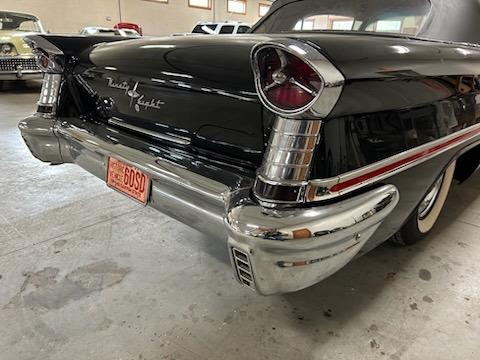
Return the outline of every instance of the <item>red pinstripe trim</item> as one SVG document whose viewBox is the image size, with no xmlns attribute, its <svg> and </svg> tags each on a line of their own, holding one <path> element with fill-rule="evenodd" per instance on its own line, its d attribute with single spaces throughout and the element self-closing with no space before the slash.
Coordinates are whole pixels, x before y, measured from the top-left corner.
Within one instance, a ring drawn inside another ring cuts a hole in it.
<svg viewBox="0 0 480 360">
<path fill-rule="evenodd" d="M 330 192 L 339 192 L 357 185 L 380 176 L 397 170 L 404 166 L 409 165 L 441 151 L 446 148 L 476 135 L 480 134 L 480 128 L 476 129 L 442 143 L 436 145 L 397 161 L 354 178 L 337 184 L 330 188 Z"/>
</svg>

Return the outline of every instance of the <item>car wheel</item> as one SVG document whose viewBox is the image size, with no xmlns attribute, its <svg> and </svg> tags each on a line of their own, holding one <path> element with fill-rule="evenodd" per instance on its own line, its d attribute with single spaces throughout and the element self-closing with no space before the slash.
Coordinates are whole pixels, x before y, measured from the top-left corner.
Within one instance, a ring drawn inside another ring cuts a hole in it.
<svg viewBox="0 0 480 360">
<path fill-rule="evenodd" d="M 453 162 L 440 176 L 435 182 L 407 222 L 398 233 L 393 236 L 392 241 L 401 245 L 413 245 L 426 237 L 430 233 L 437 221 L 446 201 L 453 179 L 455 170 L 456 162 Z"/>
</svg>

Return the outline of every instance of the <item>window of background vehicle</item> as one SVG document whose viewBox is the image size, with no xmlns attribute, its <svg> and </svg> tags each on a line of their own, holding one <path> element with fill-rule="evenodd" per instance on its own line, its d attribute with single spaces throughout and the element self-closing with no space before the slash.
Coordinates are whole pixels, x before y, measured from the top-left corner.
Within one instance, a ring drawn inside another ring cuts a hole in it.
<svg viewBox="0 0 480 360">
<path fill-rule="evenodd" d="M 242 14 L 246 15 L 246 9 L 247 3 L 246 5 L 246 0 L 228 0 L 227 3 L 227 11 L 231 13 Z"/>
<path fill-rule="evenodd" d="M 205 9 L 211 9 L 211 0 L 188 0 L 188 5 L 191 7 Z"/>
<path fill-rule="evenodd" d="M 196 25 L 193 30 L 192 33 L 203 34 L 209 34 L 209 32 L 204 30 L 205 27 L 213 31 L 215 31 L 217 27 L 217 25 L 215 24 L 210 24 L 204 25 L 198 24 L 200 25 Z"/>
<path fill-rule="evenodd" d="M 351 17 L 330 15 L 320 15 L 316 16 L 310 16 L 302 19 L 298 21 L 293 30 L 306 30 L 304 31 L 313 30 L 349 30 L 347 31 L 353 30 L 355 20 Z"/>
<path fill-rule="evenodd" d="M 39 31 L 37 23 L 35 21 L 27 20 L 29 21 L 25 21 L 19 24 L 18 31 L 35 32 Z"/>
<path fill-rule="evenodd" d="M 232 34 L 234 30 L 235 27 L 232 25 L 223 25 L 221 28 L 219 33 L 222 34 Z"/>
<path fill-rule="evenodd" d="M 413 35 L 417 34 L 417 30 L 421 25 L 424 18 L 417 16 L 409 16 L 405 17 L 393 17 L 389 19 L 380 20 L 372 23 L 367 26 L 366 31 L 384 32 L 395 33 L 399 33 Z"/>
<path fill-rule="evenodd" d="M 122 34 L 117 30 L 99 30 L 95 32 L 92 35 L 116 36 L 120 36 Z"/>
<path fill-rule="evenodd" d="M 299 2 L 293 2 L 282 7 L 269 16 L 254 32 L 261 33 L 274 33 L 294 31 L 350 31 L 395 33 L 411 35 L 415 35 L 419 32 L 424 20 L 430 9 L 431 5 L 430 0 L 405 0 L 394 2 L 386 2 L 382 0 L 324 0 L 320 1 L 312 0 L 306 0 Z"/>
<path fill-rule="evenodd" d="M 242 25 L 238 27 L 237 33 L 239 34 L 243 34 L 248 32 L 250 28 L 249 26 L 242 26 Z"/>
<path fill-rule="evenodd" d="M 39 32 L 41 31 L 41 27 L 37 21 L 31 19 L 27 19 L 23 17 L 11 16 L 13 17 L 6 16 L 0 13 L 0 30 L 9 30 L 24 31 Z"/>
<path fill-rule="evenodd" d="M 268 11 L 270 9 L 271 5 L 267 4 L 263 4 L 261 2 L 259 5 L 259 17 L 263 17 Z"/>
</svg>

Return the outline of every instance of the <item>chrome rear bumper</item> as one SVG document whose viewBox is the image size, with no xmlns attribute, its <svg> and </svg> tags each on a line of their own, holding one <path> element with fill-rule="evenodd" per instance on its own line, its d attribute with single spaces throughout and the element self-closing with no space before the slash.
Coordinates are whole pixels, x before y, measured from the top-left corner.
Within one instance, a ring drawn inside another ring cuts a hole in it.
<svg viewBox="0 0 480 360">
<path fill-rule="evenodd" d="M 201 172 L 201 164 L 191 169 L 163 158 L 160 151 L 146 152 L 137 147 L 133 138 L 127 144 L 120 140 L 120 130 L 115 138 L 98 136 L 106 125 L 101 126 L 74 119 L 57 120 L 34 115 L 21 122 L 19 126 L 23 137 L 33 155 L 43 161 L 55 163 L 75 163 L 105 181 L 107 158 L 111 155 L 121 158 L 149 174 L 152 179 L 152 189 L 149 205 L 170 216 L 211 236 L 228 238 L 228 248 L 236 277 L 242 283 L 265 295 L 296 291 L 312 285 L 338 271 L 356 256 L 366 242 L 395 207 L 399 199 L 398 190 L 392 185 L 386 185 L 338 203 L 310 208 L 291 208 L 287 210 L 275 210 L 263 208 L 250 195 L 254 180 L 247 176 L 234 173 L 222 173 L 221 180 L 214 180 Z"/>
</svg>

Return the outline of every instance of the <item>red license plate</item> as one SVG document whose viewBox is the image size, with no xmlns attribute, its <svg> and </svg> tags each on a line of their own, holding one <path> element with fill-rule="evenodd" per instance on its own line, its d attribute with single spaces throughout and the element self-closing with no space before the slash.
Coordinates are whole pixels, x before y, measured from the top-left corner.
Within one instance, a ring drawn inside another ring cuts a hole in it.
<svg viewBox="0 0 480 360">
<path fill-rule="evenodd" d="M 118 159 L 109 156 L 108 160 L 107 179 L 106 181 L 107 185 L 117 190 L 127 196 L 145 205 L 147 204 L 150 191 L 151 180 L 146 174 L 137 168 L 126 163 Z"/>
</svg>

